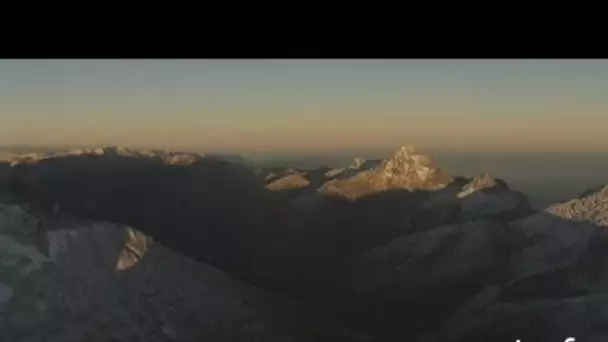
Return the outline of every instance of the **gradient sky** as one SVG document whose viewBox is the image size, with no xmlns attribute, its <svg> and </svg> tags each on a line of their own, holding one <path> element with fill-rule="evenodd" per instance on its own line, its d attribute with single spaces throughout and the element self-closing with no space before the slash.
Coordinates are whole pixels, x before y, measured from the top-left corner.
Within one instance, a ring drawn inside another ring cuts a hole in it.
<svg viewBox="0 0 608 342">
<path fill-rule="evenodd" d="M 473 151 L 608 151 L 608 60 L 69 60 L 0 60 L 0 144 L 112 144 L 177 148 L 195 148 L 212 151 L 275 151 L 314 152 L 365 149 L 411 144 L 430 149 Z"/>
</svg>

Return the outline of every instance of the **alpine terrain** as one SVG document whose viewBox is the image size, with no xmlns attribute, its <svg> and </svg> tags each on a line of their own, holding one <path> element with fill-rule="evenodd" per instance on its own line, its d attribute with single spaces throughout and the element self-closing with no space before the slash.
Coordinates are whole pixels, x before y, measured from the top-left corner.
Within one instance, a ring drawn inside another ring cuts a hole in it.
<svg viewBox="0 0 608 342">
<path fill-rule="evenodd" d="M 535 211 L 524 194 L 483 170 L 471 177 L 451 174 L 420 149 L 405 145 L 383 159 L 356 159 L 340 168 L 301 169 L 285 167 L 260 167 L 240 157 L 112 147 L 14 155 L 0 165 L 0 340 L 13 342 L 90 341 L 371 341 L 465 342 L 562 341 L 571 336 L 578 341 L 608 341 L 608 184 L 580 190 L 580 197 Z"/>
</svg>

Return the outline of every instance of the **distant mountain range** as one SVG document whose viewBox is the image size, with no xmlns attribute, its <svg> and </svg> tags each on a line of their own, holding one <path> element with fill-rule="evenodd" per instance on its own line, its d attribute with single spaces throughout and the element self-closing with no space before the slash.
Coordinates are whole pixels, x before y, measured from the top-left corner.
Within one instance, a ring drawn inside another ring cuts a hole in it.
<svg viewBox="0 0 608 342">
<path fill-rule="evenodd" d="M 513 189 L 503 180 L 483 171 L 474 176 L 452 175 L 433 157 L 412 146 L 402 146 L 384 159 L 354 159 L 337 168 L 252 165 L 239 157 L 108 147 L 19 154 L 0 166 L 0 191 L 4 202 L 0 209 L 0 337 L 9 341 L 129 340 L 164 341 L 450 341 L 561 341 L 570 335 L 581 341 L 602 340 L 607 337 L 605 325 L 608 320 L 608 275 L 606 267 L 608 239 L 608 185 L 582 189 L 575 199 L 550 206 L 545 210 L 534 210 L 523 193 Z"/>
</svg>

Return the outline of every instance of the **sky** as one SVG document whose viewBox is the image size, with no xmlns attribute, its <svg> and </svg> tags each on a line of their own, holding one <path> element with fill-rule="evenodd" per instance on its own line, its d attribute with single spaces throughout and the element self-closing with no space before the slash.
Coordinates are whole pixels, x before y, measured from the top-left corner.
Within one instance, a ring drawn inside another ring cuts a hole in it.
<svg viewBox="0 0 608 342">
<path fill-rule="evenodd" d="M 467 151 L 541 151 L 608 152 L 608 60 L 286 60 L 207 60 L 203 59 L 93 60 L 5 60 L 0 61 L 0 145 L 22 144 L 45 145 L 93 145 L 108 144 L 228 152 L 258 152 L 289 151 L 305 153 L 335 152 L 345 150 L 370 150 L 409 144 L 432 150 Z"/>
</svg>

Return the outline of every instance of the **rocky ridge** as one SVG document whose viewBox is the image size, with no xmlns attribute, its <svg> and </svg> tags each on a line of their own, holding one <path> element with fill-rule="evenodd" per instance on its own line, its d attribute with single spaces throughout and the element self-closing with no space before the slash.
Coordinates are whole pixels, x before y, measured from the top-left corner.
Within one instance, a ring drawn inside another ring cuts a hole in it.
<svg viewBox="0 0 608 342">
<path fill-rule="evenodd" d="M 201 160 L 206 156 L 196 153 L 177 152 L 162 150 L 134 150 L 129 148 L 118 146 L 111 146 L 107 147 L 87 148 L 74 149 L 63 152 L 37 153 L 33 153 L 13 156 L 9 161 L 13 166 L 23 164 L 30 164 L 39 162 L 47 159 L 74 156 L 108 157 L 115 156 L 132 157 L 147 158 L 159 160 L 169 164 L 178 164 L 187 165 Z"/>
</svg>

